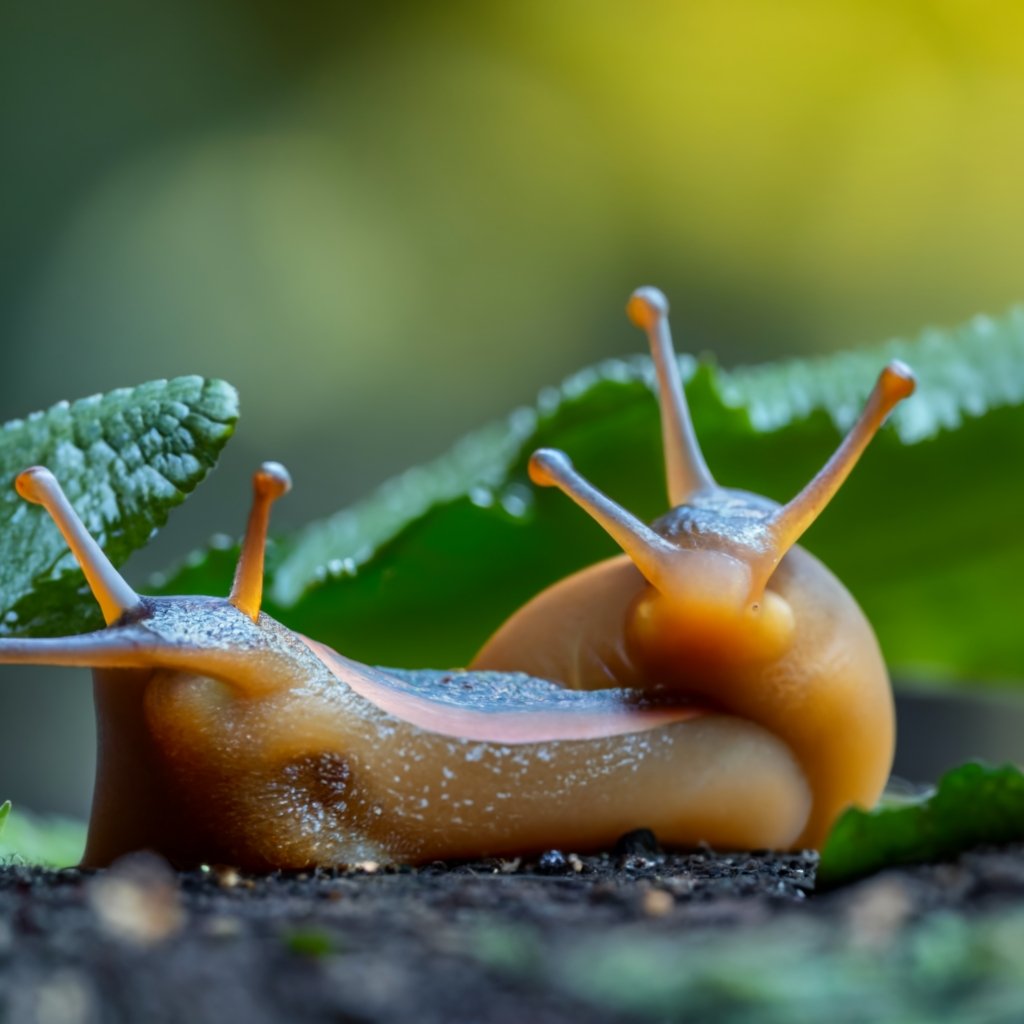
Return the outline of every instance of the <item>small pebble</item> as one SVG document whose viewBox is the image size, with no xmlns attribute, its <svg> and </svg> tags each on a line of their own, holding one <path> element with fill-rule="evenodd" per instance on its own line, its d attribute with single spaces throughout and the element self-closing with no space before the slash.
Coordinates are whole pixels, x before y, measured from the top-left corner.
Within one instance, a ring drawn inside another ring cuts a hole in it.
<svg viewBox="0 0 1024 1024">
<path fill-rule="evenodd" d="M 620 857 L 618 864 L 619 868 L 630 873 L 638 873 L 652 870 L 658 866 L 658 860 L 648 856 L 637 854 L 633 854 Z"/>
<path fill-rule="evenodd" d="M 663 853 L 655 834 L 649 829 L 644 828 L 631 831 L 621 836 L 617 841 L 613 851 L 620 856 L 638 855 L 654 858 Z"/>
<path fill-rule="evenodd" d="M 689 896 L 694 893 L 696 886 L 694 880 L 690 877 L 678 876 L 674 876 L 663 879 L 662 883 L 677 896 Z"/>
<path fill-rule="evenodd" d="M 848 909 L 848 923 L 852 945 L 864 948 L 883 946 L 889 943 L 900 930 L 914 911 L 914 906 L 906 885 L 899 881 L 884 876 L 861 884 L 857 900 Z"/>
<path fill-rule="evenodd" d="M 672 894 L 662 889 L 652 889 L 644 894 L 642 904 L 644 913 L 652 917 L 663 917 L 670 913 L 676 903 Z"/>
<path fill-rule="evenodd" d="M 241 881 L 241 877 L 237 869 L 233 867 L 222 865 L 217 865 L 212 870 L 217 882 L 220 887 L 229 889 L 237 887 Z"/>
<path fill-rule="evenodd" d="M 542 874 L 563 874 L 570 870 L 569 863 L 565 855 L 560 850 L 550 850 L 543 853 L 538 860 L 538 872 Z"/>
<path fill-rule="evenodd" d="M 181 930 L 185 922 L 185 913 L 181 904 L 177 876 L 166 862 L 155 854 L 137 853 L 119 859 L 107 871 L 96 876 L 88 885 L 88 900 L 104 929 L 114 937 L 142 946 L 158 944 Z"/>
</svg>

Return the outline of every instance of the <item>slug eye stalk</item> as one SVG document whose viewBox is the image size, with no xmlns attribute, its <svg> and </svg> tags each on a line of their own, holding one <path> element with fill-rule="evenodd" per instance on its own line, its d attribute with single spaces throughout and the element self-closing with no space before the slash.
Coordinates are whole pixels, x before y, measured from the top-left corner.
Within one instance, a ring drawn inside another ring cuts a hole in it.
<svg viewBox="0 0 1024 1024">
<path fill-rule="evenodd" d="M 716 560 L 713 570 L 715 586 L 749 605 L 759 601 L 775 568 L 835 495 L 893 408 L 916 389 L 912 370 L 897 360 L 884 367 L 857 422 L 824 467 L 796 497 L 763 521 L 758 543 L 744 550 L 732 542 L 717 546 L 713 534 L 702 541 L 703 550 L 678 545 L 660 535 L 594 487 L 578 473 L 565 453 L 545 448 L 534 453 L 529 466 L 531 478 L 537 485 L 558 487 L 596 521 L 626 553 L 650 584 L 666 593 L 705 591 L 711 579 L 708 573 L 707 556 L 712 550 L 729 556 L 727 561 Z M 647 333 L 658 378 L 668 493 L 675 507 L 695 498 L 710 499 L 725 492 L 714 480 L 708 468 L 692 424 L 671 339 L 667 300 L 659 290 L 646 286 L 633 293 L 626 308 L 631 320 Z M 730 537 L 727 512 L 722 513 L 722 537 Z"/>
<path fill-rule="evenodd" d="M 578 473 L 564 452 L 543 449 L 534 453 L 529 464 L 530 478 L 539 486 L 557 487 L 585 511 L 615 540 L 648 582 L 662 593 L 686 598 L 698 593 L 705 602 L 714 598 L 728 605 L 740 605 L 750 592 L 750 570 L 741 559 L 720 551 L 683 548 L 663 537 L 594 487 Z"/>
<path fill-rule="evenodd" d="M 45 509 L 57 526 L 82 570 L 108 626 L 143 607 L 142 599 L 118 572 L 86 528 L 53 474 L 46 467 L 36 466 L 25 470 L 15 478 L 15 489 L 22 498 Z M 289 492 L 292 484 L 288 471 L 279 462 L 264 462 L 255 473 L 253 479 L 253 500 L 229 602 L 254 621 L 258 618 L 262 597 L 265 551 L 271 506 L 276 500 Z"/>
<path fill-rule="evenodd" d="M 271 505 L 278 499 L 289 492 L 292 486 L 291 478 L 284 466 L 276 462 L 265 462 L 253 476 L 253 502 L 231 592 L 228 599 L 230 603 L 247 615 L 254 621 L 258 619 L 262 598 L 265 552 Z"/>
<path fill-rule="evenodd" d="M 141 609 L 142 600 L 120 575 L 81 521 L 54 475 L 46 467 L 36 466 L 25 470 L 15 478 L 15 488 L 20 496 L 28 502 L 42 506 L 57 526 L 82 570 L 109 626 L 125 615 Z"/>
<path fill-rule="evenodd" d="M 774 515 L 769 527 L 772 542 L 770 559 L 762 570 L 764 577 L 762 588 L 780 560 L 813 523 L 839 490 L 867 447 L 896 405 L 913 394 L 916 387 L 916 380 L 911 369 L 901 361 L 895 360 L 883 368 L 869 396 L 861 415 L 827 463 L 802 491 Z"/>
<path fill-rule="evenodd" d="M 630 320 L 647 333 L 658 382 L 666 476 L 669 504 L 674 507 L 682 504 L 695 494 L 716 486 L 702 453 L 690 415 L 682 384 L 668 317 L 669 309 L 668 300 L 658 288 L 646 286 L 635 290 L 627 304 L 627 314 Z"/>
<path fill-rule="evenodd" d="M 253 478 L 253 503 L 231 594 L 227 600 L 212 598 L 146 598 L 138 595 L 120 575 L 87 530 L 52 473 L 44 467 L 31 467 L 17 476 L 14 488 L 29 502 L 43 506 L 58 527 L 79 564 L 104 615 L 107 629 L 66 637 L 0 640 L 0 663 L 45 664 L 100 668 L 170 668 L 218 678 L 245 692 L 264 692 L 283 688 L 300 677 L 302 668 L 283 649 L 267 649 L 258 629 L 267 528 L 271 504 L 290 489 L 291 479 L 283 466 L 268 461 L 259 468 Z M 242 645 L 237 634 L 235 608 L 250 621 L 251 636 Z M 200 622 L 219 622 L 219 628 L 201 627 Z"/>
</svg>

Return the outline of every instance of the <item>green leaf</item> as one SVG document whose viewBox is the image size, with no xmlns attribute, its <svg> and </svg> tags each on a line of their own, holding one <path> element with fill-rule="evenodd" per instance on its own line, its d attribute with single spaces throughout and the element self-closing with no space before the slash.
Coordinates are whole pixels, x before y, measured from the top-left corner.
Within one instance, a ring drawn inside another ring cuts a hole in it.
<svg viewBox="0 0 1024 1024">
<path fill-rule="evenodd" d="M 85 846 L 86 824 L 73 819 L 56 816 L 34 815 L 20 809 L 11 815 L 11 804 L 9 800 L 0 807 L 0 863 L 13 859 L 36 865 L 43 865 L 51 867 L 67 867 L 79 863 Z"/>
<path fill-rule="evenodd" d="M 681 360 L 695 422 L 712 469 L 722 483 L 788 500 L 826 460 L 853 419 L 883 363 L 896 356 L 912 364 L 919 377 L 919 393 L 901 407 L 833 503 L 804 540 L 850 588 L 875 624 L 887 657 L 896 670 L 921 676 L 1020 677 L 1024 663 L 1024 635 L 992 610 L 1019 604 L 1019 580 L 1024 562 L 1024 532 L 1018 528 L 1023 507 L 1012 481 L 1024 459 L 1024 310 L 1016 309 L 998 320 L 978 318 L 952 331 L 927 331 L 915 341 L 892 341 L 875 349 L 728 372 L 685 358 Z M 610 540 L 561 494 L 531 487 L 526 472 L 527 457 L 538 446 L 562 447 L 593 482 L 644 519 L 665 511 L 660 429 L 648 358 L 604 362 L 542 392 L 536 405 L 468 437 L 443 457 L 387 483 L 368 499 L 285 539 L 269 560 L 268 610 L 297 628 L 361 660 L 411 666 L 464 664 L 505 617 L 544 586 L 617 550 Z M 234 555 L 221 551 L 194 560 L 167 588 L 222 593 L 230 583 Z"/>
<path fill-rule="evenodd" d="M 1024 774 L 1013 764 L 996 767 L 969 762 L 945 774 L 934 792 L 921 799 L 868 811 L 852 808 L 843 815 L 832 829 L 821 855 L 817 876 L 819 883 L 826 886 L 842 883 L 892 865 L 942 860 L 978 844 L 1024 840 Z"/>
<path fill-rule="evenodd" d="M 233 430 L 238 413 L 237 392 L 225 382 L 190 376 L 112 391 L 71 403 L 61 402 L 45 412 L 7 423 L 0 431 L 0 634 L 49 637 L 101 626 L 99 611 L 67 546 L 45 512 L 20 500 L 9 484 L 18 472 L 31 465 L 44 464 L 57 476 L 83 521 L 115 566 L 144 544 L 211 469 Z"/>
</svg>

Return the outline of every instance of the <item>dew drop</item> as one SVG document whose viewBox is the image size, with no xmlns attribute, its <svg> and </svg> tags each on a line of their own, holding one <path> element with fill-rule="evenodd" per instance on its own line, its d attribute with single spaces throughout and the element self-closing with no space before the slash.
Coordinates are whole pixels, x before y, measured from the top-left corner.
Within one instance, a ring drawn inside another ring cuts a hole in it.
<svg viewBox="0 0 1024 1024">
<path fill-rule="evenodd" d="M 472 488 L 469 494 L 471 502 L 476 506 L 482 508 L 488 508 L 492 506 L 494 502 L 494 496 L 491 490 L 481 485 L 477 485 Z"/>
<path fill-rule="evenodd" d="M 533 499 L 531 491 L 522 485 L 512 485 L 502 494 L 501 505 L 505 512 L 515 518 L 521 518 L 525 516 L 531 507 Z"/>
</svg>

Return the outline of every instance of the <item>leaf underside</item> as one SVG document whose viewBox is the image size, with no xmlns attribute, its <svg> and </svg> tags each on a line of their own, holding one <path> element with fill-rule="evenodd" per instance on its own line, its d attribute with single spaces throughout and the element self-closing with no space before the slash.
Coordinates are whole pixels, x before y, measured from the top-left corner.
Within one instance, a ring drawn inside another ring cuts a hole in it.
<svg viewBox="0 0 1024 1024">
<path fill-rule="evenodd" d="M 1024 310 L 1016 309 L 999 319 L 977 318 L 959 328 L 844 354 L 726 372 L 684 357 L 681 361 L 694 420 L 709 462 L 719 482 L 786 501 L 818 470 L 853 420 L 883 363 L 894 357 L 910 363 L 919 378 L 918 393 L 902 406 L 804 542 L 849 586 L 876 627 L 886 656 L 896 671 L 922 676 L 1020 677 L 1024 663 L 1024 631 L 1019 630 L 1019 578 L 1024 567 L 1024 531 L 1018 529 L 1024 502 L 1008 482 L 1024 459 Z M 659 422 L 649 358 L 604 362 L 542 392 L 536 404 L 467 437 L 440 459 L 392 479 L 366 500 L 285 538 L 269 555 L 268 612 L 360 660 L 409 666 L 466 664 L 493 629 L 542 587 L 617 550 L 607 536 L 562 495 L 528 484 L 527 457 L 539 446 L 562 448 L 596 485 L 647 521 L 666 511 Z M 235 552 L 214 549 L 194 557 L 164 585 L 164 592 L 222 593 L 230 584 Z"/>
<path fill-rule="evenodd" d="M 935 791 L 924 799 L 865 811 L 856 808 L 848 810 L 834 826 L 821 854 L 817 876 L 820 885 L 836 885 L 893 865 L 940 861 L 982 843 L 999 843 L 1024 840 L 1024 774 L 1013 764 L 996 767 L 970 762 L 952 770 L 942 777 Z"/>
<path fill-rule="evenodd" d="M 122 563 L 133 550 L 141 548 L 214 465 L 237 420 L 237 392 L 223 381 L 192 376 L 151 382 L 72 402 L 62 402 L 45 411 L 5 424 L 0 431 L 0 635 L 55 636 L 102 626 L 99 610 L 69 549 L 45 511 L 18 498 L 11 485 L 16 474 L 31 465 L 45 465 L 54 473 L 89 530 L 115 565 Z"/>
</svg>

